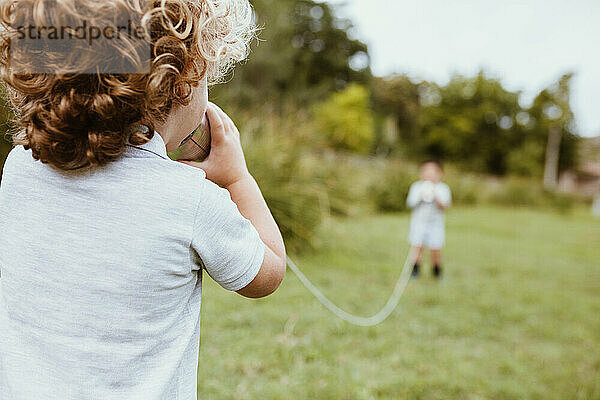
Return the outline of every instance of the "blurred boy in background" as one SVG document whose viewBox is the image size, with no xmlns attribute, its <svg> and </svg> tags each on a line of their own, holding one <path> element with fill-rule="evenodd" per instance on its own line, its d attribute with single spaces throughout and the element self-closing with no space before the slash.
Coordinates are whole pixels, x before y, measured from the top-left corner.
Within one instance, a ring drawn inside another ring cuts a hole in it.
<svg viewBox="0 0 600 400">
<path fill-rule="evenodd" d="M 445 242 L 445 223 L 444 212 L 451 204 L 451 192 L 448 186 L 441 181 L 443 177 L 443 170 L 440 161 L 428 160 L 420 165 L 420 180 L 411 185 L 407 199 L 407 205 L 412 211 L 409 236 L 409 242 L 412 247 L 411 252 L 414 258 L 412 277 L 418 277 L 425 247 L 430 248 L 433 274 L 436 278 L 441 278 L 442 272 L 441 250 Z"/>
</svg>

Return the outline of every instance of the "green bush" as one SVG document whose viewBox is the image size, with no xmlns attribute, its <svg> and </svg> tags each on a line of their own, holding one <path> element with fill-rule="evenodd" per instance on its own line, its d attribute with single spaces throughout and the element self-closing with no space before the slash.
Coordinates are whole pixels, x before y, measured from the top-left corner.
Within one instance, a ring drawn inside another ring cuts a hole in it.
<svg viewBox="0 0 600 400">
<path fill-rule="evenodd" d="M 374 119 L 370 105 L 370 95 L 368 89 L 358 84 L 351 84 L 344 91 L 335 93 L 328 99 L 322 103 L 315 106 L 313 111 L 315 126 L 327 141 L 328 147 L 338 150 L 345 150 L 365 154 L 370 152 L 375 137 L 374 126 Z"/>
<path fill-rule="evenodd" d="M 562 193 L 552 192 L 545 192 L 545 197 L 548 204 L 553 208 L 562 214 L 566 214 L 572 210 L 576 202 L 576 198 L 571 195 Z"/>
<path fill-rule="evenodd" d="M 346 216 L 358 214 L 364 194 L 354 178 L 360 173 L 348 162 L 341 155 L 331 154 L 315 153 L 308 156 L 305 161 L 311 172 L 314 182 L 319 184 L 321 191 L 321 198 L 328 214 L 339 216 Z"/>
<path fill-rule="evenodd" d="M 372 176 L 374 179 L 371 192 L 377 210 L 383 212 L 401 212 L 407 210 L 406 201 L 411 184 L 416 181 L 418 176 L 414 168 L 411 168 L 401 164 L 391 164 L 388 168 L 384 169 L 380 174 Z"/>
<path fill-rule="evenodd" d="M 546 208 L 552 208 L 562 213 L 566 213 L 570 211 L 575 204 L 576 200 L 574 196 L 567 194 L 550 191 L 545 190 L 539 180 L 511 177 L 497 185 L 491 194 L 488 199 L 490 203 L 505 206 L 541 207 Z"/>
<path fill-rule="evenodd" d="M 478 177 L 472 174 L 468 174 L 452 171 L 445 174 L 444 182 L 447 183 L 451 190 L 452 194 L 452 203 L 455 205 L 465 205 L 470 206 L 483 202 L 482 194 L 483 194 L 482 188 L 485 187 L 485 183 L 481 177 Z"/>
<path fill-rule="evenodd" d="M 307 151 L 303 133 L 297 124 L 294 135 L 287 135 L 291 128 L 292 121 L 270 117 L 259 120 L 247 120 L 242 135 L 247 163 L 250 170 L 256 179 L 271 210 L 282 232 L 288 249 L 297 252 L 312 247 L 314 234 L 325 213 L 323 196 L 324 188 L 314 177 L 311 170 L 305 164 Z"/>
<path fill-rule="evenodd" d="M 542 175 L 542 168 L 545 152 L 545 148 L 534 142 L 527 142 L 520 147 L 514 150 L 507 155 L 507 171 L 512 174 L 524 176 L 538 177 Z"/>
<path fill-rule="evenodd" d="M 488 200 L 493 204 L 508 206 L 537 206 L 541 205 L 541 194 L 536 185 L 532 184 L 531 180 L 512 178 L 510 178 L 494 189 Z"/>
</svg>

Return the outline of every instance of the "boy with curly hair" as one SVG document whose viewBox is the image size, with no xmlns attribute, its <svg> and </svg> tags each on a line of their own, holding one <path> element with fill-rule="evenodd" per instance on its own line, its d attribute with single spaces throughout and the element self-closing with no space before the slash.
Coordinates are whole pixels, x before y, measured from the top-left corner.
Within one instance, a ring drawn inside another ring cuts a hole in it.
<svg viewBox="0 0 600 400">
<path fill-rule="evenodd" d="M 15 146 L 5 163 L 0 190 L 0 398 L 13 400 L 152 399 L 196 399 L 202 277 L 204 271 L 224 288 L 250 298 L 264 297 L 275 291 L 284 277 L 286 254 L 281 234 L 245 161 L 236 126 L 220 108 L 208 102 L 207 85 L 219 80 L 232 64 L 245 58 L 253 32 L 252 11 L 247 0 L 0 0 L 0 74 L 8 89 L 16 114 Z M 166 157 L 198 126 L 206 113 L 211 125 L 212 151 L 204 162 L 176 162 Z M 136 22 L 137 37 L 114 21 Z"/>
</svg>

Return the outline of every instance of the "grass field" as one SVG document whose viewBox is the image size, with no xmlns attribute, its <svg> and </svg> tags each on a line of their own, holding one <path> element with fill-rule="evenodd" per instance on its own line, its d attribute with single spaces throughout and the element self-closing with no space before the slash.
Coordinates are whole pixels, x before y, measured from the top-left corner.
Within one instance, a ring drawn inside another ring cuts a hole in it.
<svg viewBox="0 0 600 400">
<path fill-rule="evenodd" d="M 448 237 L 445 253 L 446 276 L 442 282 L 434 282 L 429 273 L 410 283 L 398 309 L 380 326 L 369 328 L 354 327 L 333 317 L 302 286 L 290 270 L 278 292 L 269 298 L 252 301 L 224 291 L 206 277 L 204 284 L 202 326 L 198 392 L 200 399 L 553 399 L 600 399 L 600 220 L 594 220 L 581 210 L 567 217 L 536 210 L 477 208 L 452 210 L 447 217 Z M 296 260 L 303 271 L 343 308 L 365 316 L 376 312 L 386 300 L 399 273 L 407 250 L 408 216 L 403 214 L 328 221 L 320 232 L 318 251 Z"/>
</svg>

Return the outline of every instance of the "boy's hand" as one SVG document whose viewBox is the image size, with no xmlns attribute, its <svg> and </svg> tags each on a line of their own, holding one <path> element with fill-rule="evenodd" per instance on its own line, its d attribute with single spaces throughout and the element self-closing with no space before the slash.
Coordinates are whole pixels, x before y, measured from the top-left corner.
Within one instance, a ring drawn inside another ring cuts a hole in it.
<svg viewBox="0 0 600 400">
<path fill-rule="evenodd" d="M 429 203 L 433 202 L 435 199 L 435 185 L 433 182 L 429 181 L 424 181 L 421 186 L 421 198 L 424 202 Z"/>
<path fill-rule="evenodd" d="M 234 183 L 250 176 L 246 163 L 240 141 L 240 133 L 229 116 L 213 103 L 209 103 L 207 109 L 207 116 L 209 120 L 211 128 L 211 149 L 208 157 L 203 162 L 185 161 L 179 161 L 181 162 L 204 170 L 208 179 L 221 186 L 226 188 Z"/>
<path fill-rule="evenodd" d="M 434 192 L 434 201 L 437 206 L 440 210 L 444 210 L 448 208 L 448 204 L 444 203 L 443 197 L 440 192 L 440 185 L 436 184 Z"/>
</svg>

